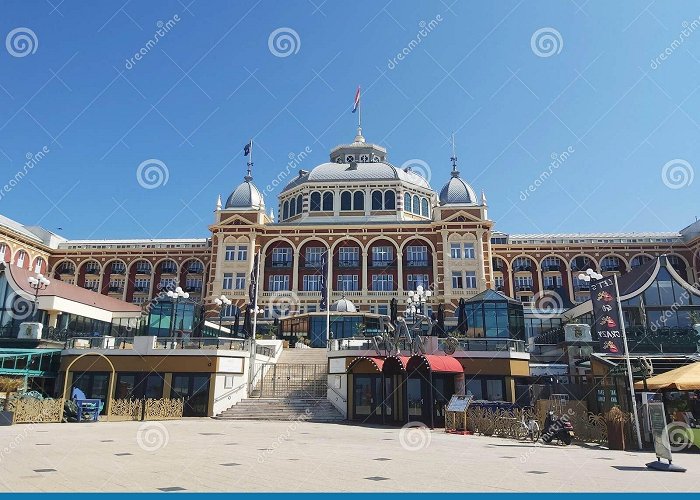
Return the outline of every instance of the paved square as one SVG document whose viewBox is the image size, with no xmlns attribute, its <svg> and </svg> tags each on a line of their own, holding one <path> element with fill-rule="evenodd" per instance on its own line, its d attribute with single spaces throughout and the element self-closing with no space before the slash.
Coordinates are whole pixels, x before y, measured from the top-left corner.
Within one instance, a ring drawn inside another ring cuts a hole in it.
<svg viewBox="0 0 700 500">
<path fill-rule="evenodd" d="M 596 446 L 561 446 L 524 443 L 508 439 L 445 434 L 442 430 L 405 430 L 384 427 L 273 421 L 220 421 L 209 419 L 186 419 L 181 421 L 18 425 L 0 428 L 0 491 L 134 491 L 138 492 L 187 491 L 558 491 L 697 491 L 700 452 L 676 454 L 674 462 L 689 469 L 685 475 L 648 471 L 643 465 L 655 458 L 652 453 L 609 451 Z M 36 447 L 48 441 L 52 446 Z"/>
</svg>

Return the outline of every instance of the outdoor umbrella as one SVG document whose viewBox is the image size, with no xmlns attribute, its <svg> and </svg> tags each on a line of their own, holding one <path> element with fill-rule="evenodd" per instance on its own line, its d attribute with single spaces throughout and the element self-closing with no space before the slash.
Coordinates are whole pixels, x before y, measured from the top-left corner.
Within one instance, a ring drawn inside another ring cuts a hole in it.
<svg viewBox="0 0 700 500">
<path fill-rule="evenodd" d="M 466 309 L 465 311 L 466 305 L 463 298 L 459 300 L 458 311 L 458 330 L 461 334 L 466 335 L 468 328 L 466 320 Z"/>
<path fill-rule="evenodd" d="M 252 306 L 246 304 L 243 325 L 243 330 L 245 339 L 252 336 L 252 331 L 251 312 L 250 310 Z"/>
<path fill-rule="evenodd" d="M 390 302 L 390 320 L 393 325 L 397 320 L 398 318 L 398 302 L 396 298 L 392 298 Z"/>
<path fill-rule="evenodd" d="M 239 329 L 240 325 L 240 308 L 236 306 L 234 314 L 233 335 L 238 336 Z"/>
<path fill-rule="evenodd" d="M 444 304 L 439 304 L 437 314 L 437 337 L 445 337 L 445 308 Z"/>
<path fill-rule="evenodd" d="M 691 364 L 651 377 L 646 380 L 646 385 L 649 390 L 670 390 L 683 391 L 700 390 L 700 362 L 696 362 Z M 644 389 L 644 382 L 638 382 L 634 384 L 636 389 Z"/>
</svg>

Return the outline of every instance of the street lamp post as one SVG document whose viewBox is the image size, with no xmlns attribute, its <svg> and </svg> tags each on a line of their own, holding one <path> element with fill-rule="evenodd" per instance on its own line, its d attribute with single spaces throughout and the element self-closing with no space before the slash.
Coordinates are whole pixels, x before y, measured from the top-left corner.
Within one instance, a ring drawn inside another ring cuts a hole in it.
<svg viewBox="0 0 700 500">
<path fill-rule="evenodd" d="M 47 288 L 50 284 L 50 280 L 45 277 L 41 273 L 37 273 L 36 276 L 30 276 L 28 280 L 30 287 L 35 290 L 34 297 L 34 308 L 32 317 L 35 321 L 38 311 L 38 297 L 39 291 Z"/>
<path fill-rule="evenodd" d="M 432 290 L 425 290 L 423 286 L 419 285 L 415 291 L 408 291 L 408 297 L 407 302 L 408 306 L 407 310 L 411 311 L 414 315 L 414 318 L 416 313 L 422 315 L 424 312 L 424 306 L 429 299 L 432 295 Z"/>
<path fill-rule="evenodd" d="M 172 300 L 174 300 L 173 315 L 173 321 L 170 327 L 171 336 L 174 336 L 174 332 L 176 324 L 178 311 L 177 310 L 180 299 L 189 299 L 189 292 L 184 292 L 182 288 L 178 285 L 173 292 L 173 290 L 168 290 L 166 295 Z"/>
<path fill-rule="evenodd" d="M 232 304 L 232 301 L 222 294 L 221 296 L 214 299 L 214 303 L 219 307 L 219 334 L 221 334 L 223 316 L 225 311 L 225 307 L 223 306 L 228 306 Z"/>
<path fill-rule="evenodd" d="M 621 330 L 624 346 L 624 351 L 632 407 L 632 411 L 635 424 L 636 434 L 639 449 L 642 449 L 642 443 L 639 419 L 637 411 L 636 398 L 630 358 L 624 317 L 620 297 L 617 276 L 615 273 L 613 277 L 617 305 Z M 579 274 L 578 279 L 589 283 L 592 279 L 599 280 L 603 279 L 603 276 L 592 269 L 588 268 L 585 273 Z"/>
</svg>

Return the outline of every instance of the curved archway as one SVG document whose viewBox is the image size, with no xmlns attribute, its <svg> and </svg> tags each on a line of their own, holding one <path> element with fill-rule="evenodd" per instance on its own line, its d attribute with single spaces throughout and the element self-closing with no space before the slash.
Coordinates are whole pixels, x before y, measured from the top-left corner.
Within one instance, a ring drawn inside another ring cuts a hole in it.
<svg viewBox="0 0 700 500">
<path fill-rule="evenodd" d="M 62 396 L 65 402 L 66 398 L 66 392 L 70 370 L 75 363 L 80 359 L 87 356 L 92 355 L 98 356 L 106 360 L 111 369 L 111 377 L 108 384 L 108 394 L 106 403 L 107 405 L 107 411 L 106 420 L 110 422 L 111 410 L 111 404 L 113 392 L 113 385 L 115 382 L 115 377 L 116 371 L 114 366 L 110 359 L 102 353 L 94 352 L 87 352 L 78 356 L 67 366 L 64 378 L 64 382 Z"/>
</svg>

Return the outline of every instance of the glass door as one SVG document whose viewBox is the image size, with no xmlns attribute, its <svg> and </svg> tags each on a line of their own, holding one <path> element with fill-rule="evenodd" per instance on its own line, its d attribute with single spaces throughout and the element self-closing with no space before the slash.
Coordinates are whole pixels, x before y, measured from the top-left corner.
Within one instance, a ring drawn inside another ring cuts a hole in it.
<svg viewBox="0 0 700 500">
<path fill-rule="evenodd" d="M 171 398 L 183 398 L 184 402 L 183 417 L 191 417 L 208 416 L 209 384 L 210 378 L 208 374 L 173 374 L 171 388 Z"/>
<path fill-rule="evenodd" d="M 382 377 L 375 375 L 354 375 L 353 380 L 354 387 L 353 408 L 354 419 L 366 420 L 377 420 L 381 419 L 383 409 L 382 400 L 383 402 L 382 387 Z"/>
<path fill-rule="evenodd" d="M 421 378 L 408 378 L 407 383 L 408 418 L 409 421 L 421 421 L 425 422 L 424 413 L 425 393 L 425 381 Z"/>
</svg>

